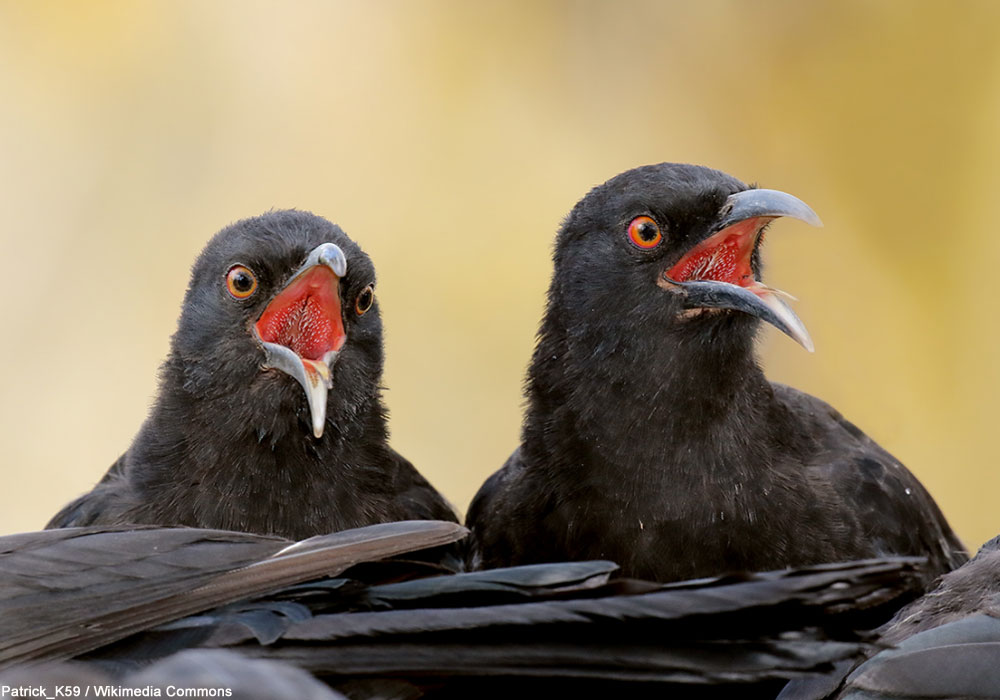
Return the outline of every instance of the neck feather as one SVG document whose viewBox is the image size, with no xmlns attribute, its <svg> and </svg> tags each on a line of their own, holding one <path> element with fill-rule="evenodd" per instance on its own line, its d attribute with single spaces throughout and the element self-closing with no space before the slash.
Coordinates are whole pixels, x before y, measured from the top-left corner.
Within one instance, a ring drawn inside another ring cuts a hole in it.
<svg viewBox="0 0 1000 700">
<path fill-rule="evenodd" d="M 707 478 L 752 479 L 754 466 L 767 460 L 748 458 L 755 446 L 765 445 L 773 396 L 753 353 L 754 321 L 736 314 L 692 321 L 699 325 L 678 325 L 656 334 L 652 329 L 616 328 L 608 324 L 588 329 L 575 328 L 571 334 L 554 320 L 561 315 L 550 313 L 544 322 L 528 378 L 529 408 L 523 435 L 523 449 L 528 463 L 542 465 L 544 469 L 595 470 L 616 475 L 659 473 L 663 479 Z M 700 468 L 695 476 L 688 467 L 694 461 Z"/>
</svg>

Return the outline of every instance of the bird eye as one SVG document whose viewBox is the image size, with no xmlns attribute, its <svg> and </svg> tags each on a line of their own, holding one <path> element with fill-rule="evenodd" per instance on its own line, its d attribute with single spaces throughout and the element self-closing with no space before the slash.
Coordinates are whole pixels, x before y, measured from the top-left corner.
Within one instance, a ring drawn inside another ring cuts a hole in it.
<svg viewBox="0 0 1000 700">
<path fill-rule="evenodd" d="M 374 301 L 374 290 L 373 285 L 369 285 L 360 292 L 356 300 L 355 307 L 356 313 L 360 316 L 365 314 L 371 307 Z"/>
<path fill-rule="evenodd" d="M 258 285 L 256 276 L 250 269 L 242 265 L 234 265 L 229 270 L 226 277 L 227 289 L 231 296 L 237 299 L 245 299 L 252 295 L 256 290 Z"/>
<path fill-rule="evenodd" d="M 640 216 L 633 219 L 628 226 L 628 236 L 631 243 L 640 248 L 646 250 L 651 249 L 659 245 L 662 240 L 662 235 L 659 227 L 655 221 L 649 216 Z"/>
</svg>

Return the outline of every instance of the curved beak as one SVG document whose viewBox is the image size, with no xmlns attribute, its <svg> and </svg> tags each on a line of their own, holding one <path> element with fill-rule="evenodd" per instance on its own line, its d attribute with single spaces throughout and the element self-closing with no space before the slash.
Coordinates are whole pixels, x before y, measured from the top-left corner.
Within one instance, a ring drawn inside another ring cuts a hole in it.
<svg viewBox="0 0 1000 700">
<path fill-rule="evenodd" d="M 721 230 L 745 220 L 760 217 L 771 219 L 782 217 L 795 218 L 816 227 L 823 227 L 822 222 L 816 213 L 801 200 L 790 194 L 781 191 L 768 189 L 751 189 L 736 193 L 727 198 L 726 202 L 720 211 L 720 219 L 717 229 Z"/>
<path fill-rule="evenodd" d="M 777 190 L 751 189 L 731 195 L 720 210 L 719 217 L 712 234 L 698 243 L 661 276 L 661 286 L 684 295 L 684 307 L 689 310 L 710 309 L 728 309 L 752 315 L 774 326 L 812 352 L 814 347 L 808 332 L 786 301 L 790 295 L 767 286 L 756 279 L 753 262 L 765 228 L 774 218 L 785 217 L 795 218 L 815 226 L 822 226 L 822 222 L 812 209 L 796 197 Z"/>
<path fill-rule="evenodd" d="M 346 340 L 339 294 L 339 281 L 347 272 L 347 262 L 343 251 L 333 243 L 325 243 L 312 250 L 305 262 L 273 298 L 253 327 L 253 332 L 264 352 L 263 369 L 278 369 L 295 379 L 304 389 L 310 413 L 313 433 L 316 438 L 322 437 L 325 423 L 328 391 L 332 386 L 331 368 Z"/>
</svg>

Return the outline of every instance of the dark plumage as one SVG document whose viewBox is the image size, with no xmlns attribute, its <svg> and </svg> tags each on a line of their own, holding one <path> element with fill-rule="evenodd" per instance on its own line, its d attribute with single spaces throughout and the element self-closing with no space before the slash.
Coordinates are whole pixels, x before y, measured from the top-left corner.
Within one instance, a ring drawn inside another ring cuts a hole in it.
<svg viewBox="0 0 1000 700">
<path fill-rule="evenodd" d="M 899 559 L 826 565 L 803 570 L 732 576 L 666 585 L 617 577 L 614 563 L 598 561 L 549 564 L 452 575 L 425 561 L 424 548 L 445 546 L 463 536 L 465 530 L 455 523 L 419 521 L 382 524 L 313 538 L 300 544 L 252 534 L 190 529 L 142 529 L 74 528 L 0 537 L 0 680 L 34 677 L 64 684 L 109 672 L 118 684 L 169 683 L 181 678 L 209 685 L 225 684 L 225 673 L 253 673 L 233 658 L 181 651 L 221 649 L 298 666 L 352 697 L 500 697 L 601 689 L 617 697 L 659 697 L 699 689 L 712 698 L 725 686 L 741 697 L 773 696 L 782 680 L 829 669 L 833 663 L 859 660 L 868 649 L 865 637 L 918 589 L 921 560 Z M 291 698 L 296 693 L 275 677 L 274 692 Z M 24 667 L 74 659 L 80 665 Z"/>
<path fill-rule="evenodd" d="M 297 538 L 380 522 L 408 519 L 456 519 L 450 506 L 407 461 L 388 446 L 385 411 L 380 396 L 383 356 L 381 320 L 374 294 L 375 271 L 369 257 L 338 227 L 305 211 L 278 211 L 238 222 L 217 233 L 195 263 L 170 353 L 162 368 L 159 394 L 136 439 L 92 491 L 71 503 L 52 519 L 48 527 L 135 523 L 226 529 Z"/>
<path fill-rule="evenodd" d="M 919 633 L 980 614 L 1000 618 L 1000 535 L 982 546 L 974 558 L 954 571 L 944 575 L 931 591 L 898 612 L 894 618 L 880 634 L 880 642 L 887 644 L 897 644 Z"/>
<path fill-rule="evenodd" d="M 984 545 L 971 561 L 944 576 L 932 590 L 903 608 L 877 633 L 875 650 L 885 648 L 860 666 L 848 661 L 841 663 L 842 671 L 828 676 L 794 681 L 781 693 L 781 700 L 819 700 L 834 697 L 846 700 L 901 700 L 911 698 L 1000 698 L 1000 540 L 999 536 Z"/>
<path fill-rule="evenodd" d="M 0 643 L 0 667 L 26 662 L 68 659 L 171 620 L 324 576 L 335 576 L 357 564 L 453 543 L 465 536 L 465 529 L 455 523 L 439 521 L 408 521 L 381 524 L 314 537 L 299 543 L 248 533 L 182 528 L 68 528 L 0 537 L 0 612 L 3 634 Z"/>
<path fill-rule="evenodd" d="M 468 511 L 467 523 L 474 533 L 474 563 L 485 567 L 546 561 L 606 558 L 620 563 L 625 574 L 665 581 L 704 576 L 731 570 L 761 570 L 888 555 L 926 555 L 931 559 L 931 578 L 966 561 L 964 550 L 929 494 L 904 466 L 823 401 L 765 379 L 754 353 L 754 336 L 763 318 L 811 350 L 808 334 L 777 292 L 760 283 L 760 239 L 767 222 L 784 215 L 819 224 L 818 219 L 801 201 L 781 192 L 752 188 L 721 172 L 692 165 L 660 164 L 630 170 L 593 189 L 570 213 L 557 236 L 547 308 L 526 382 L 528 403 L 521 443 L 504 466 L 483 485 Z"/>
</svg>

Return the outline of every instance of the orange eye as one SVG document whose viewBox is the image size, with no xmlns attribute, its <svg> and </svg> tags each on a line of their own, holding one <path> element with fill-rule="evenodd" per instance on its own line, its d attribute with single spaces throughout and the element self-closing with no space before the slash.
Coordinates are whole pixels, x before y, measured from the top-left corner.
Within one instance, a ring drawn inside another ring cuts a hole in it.
<svg viewBox="0 0 1000 700">
<path fill-rule="evenodd" d="M 372 285 L 369 285 L 361 291 L 356 299 L 355 308 L 356 313 L 360 316 L 365 314 L 371 307 L 374 301 L 374 289 Z"/>
<path fill-rule="evenodd" d="M 257 279 L 253 272 L 248 268 L 242 265 L 234 265 L 229 270 L 226 277 L 227 289 L 231 296 L 237 299 L 245 299 L 252 295 L 257 289 Z"/>
<path fill-rule="evenodd" d="M 662 235 L 659 227 L 655 221 L 649 216 L 640 216 L 633 219 L 628 226 L 628 236 L 632 244 L 642 249 L 651 249 L 659 245 L 662 240 Z"/>
</svg>

